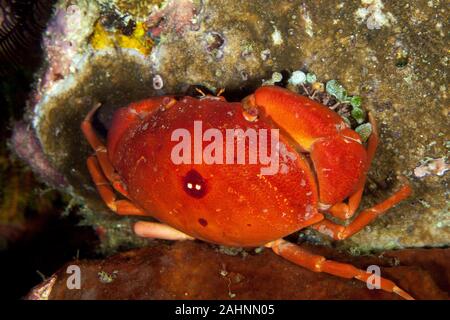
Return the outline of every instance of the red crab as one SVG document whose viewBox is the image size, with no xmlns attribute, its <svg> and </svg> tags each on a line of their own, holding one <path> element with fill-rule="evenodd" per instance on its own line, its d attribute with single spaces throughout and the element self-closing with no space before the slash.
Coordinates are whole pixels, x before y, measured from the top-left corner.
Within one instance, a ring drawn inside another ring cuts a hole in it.
<svg viewBox="0 0 450 320">
<path fill-rule="evenodd" d="M 308 226 L 337 240 L 345 239 L 356 233 L 390 208 L 410 195 L 412 189 L 406 183 L 392 196 L 371 208 L 364 210 L 346 227 L 326 219 L 323 212 L 343 220 L 351 218 L 358 208 L 363 191 L 367 172 L 377 147 L 378 138 L 374 119 L 368 116 L 374 129 L 365 148 L 358 134 L 347 126 L 339 115 L 319 103 L 280 87 L 266 86 L 260 88 L 241 102 L 227 102 L 224 98 L 207 95 L 199 98 L 166 96 L 147 99 L 117 110 L 108 133 L 106 147 L 97 136 L 91 124 L 92 118 L 98 107 L 93 108 L 82 123 L 82 130 L 96 154 L 88 158 L 87 165 L 101 197 L 111 210 L 122 215 L 152 216 L 162 223 L 142 221 L 135 223 L 134 231 L 140 236 L 173 240 L 187 240 L 198 239 L 222 245 L 245 247 L 265 246 L 294 263 L 316 272 L 323 272 L 342 277 L 367 281 L 371 274 L 350 265 L 328 260 L 324 257 L 313 254 L 282 238 Z M 262 164 L 175 164 L 170 157 L 176 143 L 171 136 L 175 129 L 184 128 L 195 135 L 193 121 L 202 121 L 203 131 L 214 127 L 222 132 L 229 128 L 279 129 L 279 145 L 284 151 L 280 158 L 283 169 L 272 175 L 261 175 Z M 395 293 L 407 299 L 413 298 L 389 280 L 382 278 L 381 289 Z M 254 117 L 249 117 L 255 110 L 259 113 Z"/>
</svg>

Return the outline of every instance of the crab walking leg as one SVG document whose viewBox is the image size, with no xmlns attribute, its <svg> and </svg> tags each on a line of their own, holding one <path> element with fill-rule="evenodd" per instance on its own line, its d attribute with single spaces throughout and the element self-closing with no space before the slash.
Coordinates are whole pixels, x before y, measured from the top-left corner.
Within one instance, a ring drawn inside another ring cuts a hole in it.
<svg viewBox="0 0 450 320">
<path fill-rule="evenodd" d="M 116 194 L 111 186 L 110 182 L 106 178 L 104 175 L 97 159 L 95 156 L 90 156 L 87 161 L 87 166 L 93 180 L 100 195 L 102 199 L 109 208 L 113 211 L 121 215 L 147 215 L 143 211 L 127 200 L 116 200 Z"/>
<path fill-rule="evenodd" d="M 100 165 L 101 169 L 106 177 L 110 182 L 115 190 L 116 190 L 124 196 L 127 197 L 128 193 L 123 185 L 120 178 L 113 167 L 108 157 L 107 149 L 105 145 L 100 141 L 95 132 L 92 126 L 92 118 L 95 113 L 101 105 L 100 103 L 94 106 L 86 116 L 81 126 L 82 131 L 92 148 L 95 150 L 96 156 Z"/>
<path fill-rule="evenodd" d="M 348 200 L 348 204 L 343 202 L 334 205 L 327 211 L 332 215 L 337 218 L 344 220 L 351 218 L 354 215 L 360 204 L 366 180 L 366 174 L 361 181 L 358 188 L 356 192 L 350 196 Z M 376 122 L 374 118 L 371 113 L 368 114 L 369 120 L 372 127 L 372 133 L 369 138 L 368 142 L 367 151 L 367 157 L 368 167 L 369 167 L 374 157 L 379 141 L 377 127 Z"/>
<path fill-rule="evenodd" d="M 342 226 L 334 223 L 328 220 L 323 220 L 311 226 L 318 231 L 331 237 L 336 240 L 342 240 L 347 238 L 358 232 L 375 219 L 398 203 L 407 198 L 411 193 L 411 187 L 408 185 L 403 185 L 396 193 L 387 199 L 371 208 L 363 210 L 348 226 Z"/>
<path fill-rule="evenodd" d="M 354 214 L 359 206 L 361 200 L 364 187 L 360 187 L 354 194 L 349 197 L 348 204 L 344 202 L 338 203 L 334 205 L 329 209 L 326 211 L 329 213 L 333 216 L 339 219 L 344 220 L 351 218 Z"/>
<path fill-rule="evenodd" d="M 349 264 L 341 263 L 329 260 L 322 256 L 313 254 L 298 246 L 283 239 L 279 239 L 265 245 L 270 248 L 278 255 L 298 265 L 315 272 L 323 272 L 340 277 L 349 279 L 354 278 L 367 283 L 367 281 L 372 274 L 368 273 Z M 403 298 L 409 300 L 415 300 L 409 294 L 397 286 L 391 281 L 381 277 L 380 281 L 381 289 L 388 292 L 392 292 L 397 294 Z"/>
<path fill-rule="evenodd" d="M 130 215 L 143 216 L 147 214 L 128 200 L 116 200 L 116 195 L 109 182 L 103 174 L 96 157 L 92 156 L 87 159 L 87 166 L 93 180 L 102 199 L 111 210 L 121 215 Z M 169 240 L 193 240 L 195 239 L 165 224 L 154 222 L 139 221 L 135 224 L 134 229 L 135 233 L 140 236 L 150 238 L 155 238 Z"/>
<path fill-rule="evenodd" d="M 175 240 L 179 241 L 188 240 L 193 240 L 196 239 L 174 228 L 162 223 L 155 222 L 139 221 L 134 226 L 134 231 L 137 235 L 142 237 L 149 238 L 168 240 Z"/>
</svg>

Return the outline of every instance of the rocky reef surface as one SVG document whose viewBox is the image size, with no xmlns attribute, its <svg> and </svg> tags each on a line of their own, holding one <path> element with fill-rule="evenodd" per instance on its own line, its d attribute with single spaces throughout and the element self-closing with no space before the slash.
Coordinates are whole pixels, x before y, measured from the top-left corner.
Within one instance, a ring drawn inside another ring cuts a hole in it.
<svg viewBox="0 0 450 320">
<path fill-rule="evenodd" d="M 74 300 L 113 299 L 222 299 L 226 300 L 261 299 L 400 299 L 397 295 L 377 290 L 368 290 L 365 283 L 355 280 L 342 279 L 322 273 L 316 273 L 297 266 L 277 256 L 269 250 L 258 252 L 236 252 L 234 256 L 224 254 L 207 244 L 187 241 L 169 245 L 162 245 L 133 250 L 113 256 L 104 260 L 73 260 L 41 284 L 37 286 L 27 295 L 26 299 Z M 447 299 L 450 288 L 449 259 L 450 249 L 411 249 L 389 252 L 379 256 L 355 257 L 338 254 L 332 250 L 314 248 L 306 246 L 310 250 L 353 264 L 361 268 L 366 268 L 370 265 L 377 265 L 381 267 L 381 275 L 394 281 L 417 299 Z M 68 288 L 67 284 L 78 285 L 73 279 L 75 265 L 79 270 L 81 275 L 78 289 Z"/>
<path fill-rule="evenodd" d="M 319 84 L 337 79 L 349 95 L 361 97 L 364 108 L 372 112 L 379 124 L 381 143 L 370 172 L 363 206 L 368 206 L 387 197 L 398 186 L 398 175 L 407 176 L 414 188 L 414 195 L 353 237 L 336 245 L 355 253 L 395 248 L 449 245 L 450 241 L 450 220 L 448 196 L 448 167 L 449 139 L 447 86 L 448 80 L 448 12 L 445 1 L 397 1 L 365 0 L 349 2 L 338 1 L 288 0 L 275 1 L 189 0 L 148 1 L 59 0 L 44 37 L 45 62 L 37 76 L 36 84 L 25 119 L 26 126 L 18 126 L 12 143 L 18 153 L 50 184 L 70 194 L 82 208 L 85 224 L 94 225 L 102 236 L 104 248 L 141 245 L 147 242 L 133 236 L 130 228 L 131 218 L 116 217 L 101 203 L 86 168 L 85 161 L 91 151 L 80 130 L 80 122 L 95 103 L 102 103 L 97 122 L 98 129 L 107 129 L 114 110 L 131 102 L 151 96 L 167 94 L 192 94 L 197 86 L 213 92 L 225 87 L 227 99 L 240 99 L 278 72 L 282 79 L 272 80 L 284 84 L 298 70 L 315 75 Z M 300 237 L 322 243 L 327 241 L 311 231 L 305 231 Z"/>
</svg>

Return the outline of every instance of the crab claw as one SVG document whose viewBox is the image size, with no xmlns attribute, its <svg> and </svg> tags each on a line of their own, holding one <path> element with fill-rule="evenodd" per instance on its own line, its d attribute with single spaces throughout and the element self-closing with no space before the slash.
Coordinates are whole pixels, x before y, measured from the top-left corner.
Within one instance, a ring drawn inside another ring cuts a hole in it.
<svg viewBox="0 0 450 320">
<path fill-rule="evenodd" d="M 368 169 L 368 160 L 367 153 L 357 133 L 350 129 L 339 115 L 323 105 L 304 96 L 296 94 L 286 89 L 274 86 L 265 86 L 256 90 L 253 95 L 244 100 L 244 106 L 260 109 L 262 116 L 267 118 L 286 135 L 291 138 L 297 149 L 303 152 L 309 153 L 317 176 L 321 203 L 329 206 L 342 201 L 357 190 L 364 182 L 364 178 Z"/>
</svg>

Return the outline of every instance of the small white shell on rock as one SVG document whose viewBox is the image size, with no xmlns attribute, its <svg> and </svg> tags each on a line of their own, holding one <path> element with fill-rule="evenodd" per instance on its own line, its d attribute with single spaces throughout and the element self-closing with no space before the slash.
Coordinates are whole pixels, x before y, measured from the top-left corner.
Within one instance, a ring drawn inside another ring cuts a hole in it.
<svg viewBox="0 0 450 320">
<path fill-rule="evenodd" d="M 153 86 L 155 90 L 159 90 L 163 88 L 164 84 L 162 77 L 159 75 L 155 75 L 153 78 Z"/>
</svg>

